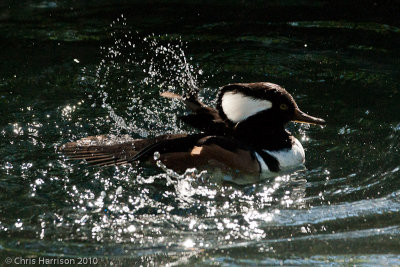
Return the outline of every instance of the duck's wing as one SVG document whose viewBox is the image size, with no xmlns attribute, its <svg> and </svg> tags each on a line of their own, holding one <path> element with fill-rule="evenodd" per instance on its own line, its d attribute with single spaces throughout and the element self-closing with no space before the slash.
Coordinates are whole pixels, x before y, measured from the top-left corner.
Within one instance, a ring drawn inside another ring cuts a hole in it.
<svg viewBox="0 0 400 267">
<path fill-rule="evenodd" d="M 199 101 L 196 94 L 190 94 L 182 96 L 176 94 L 171 92 L 164 92 L 159 95 L 167 98 L 180 100 L 185 104 L 187 108 L 194 113 L 190 114 L 177 117 L 187 124 L 206 133 L 210 135 L 228 135 L 232 133 L 232 129 L 225 122 L 220 116 L 218 110 L 214 108 L 210 107 Z"/>
<path fill-rule="evenodd" d="M 270 171 L 277 172 L 280 170 L 279 161 L 274 157 L 268 153 L 261 149 L 255 149 L 247 144 L 243 143 L 236 139 L 231 137 L 221 136 L 208 136 L 197 142 L 203 147 L 215 147 L 217 146 L 220 150 L 221 156 L 226 151 L 225 153 L 230 152 L 236 152 L 229 157 L 224 157 L 229 164 L 231 159 L 236 158 L 236 164 L 245 166 L 253 162 L 257 162 L 260 172 L 262 168 L 260 160 L 265 163 Z M 246 154 L 251 156 L 251 158 L 246 157 Z"/>
<path fill-rule="evenodd" d="M 255 150 L 233 138 L 224 136 L 208 136 L 204 134 L 197 134 L 175 139 L 166 139 L 156 143 L 149 145 L 133 156 L 128 162 L 151 159 L 156 151 L 160 152 L 160 160 L 170 168 L 183 171 L 188 168 L 198 167 L 206 165 L 209 166 L 216 166 L 222 169 L 226 169 L 239 170 L 245 173 L 257 173 L 261 171 L 261 164 L 259 157 L 266 164 L 271 171 L 279 171 L 279 163 L 276 158 L 262 151 Z"/>
<path fill-rule="evenodd" d="M 172 138 L 160 140 L 144 147 L 129 159 L 128 162 L 132 162 L 140 160 L 147 160 L 153 156 L 155 152 L 159 152 L 160 154 L 175 153 L 186 152 L 190 152 L 197 143 L 198 145 L 198 141 L 205 137 L 205 134 L 194 134 L 192 135 L 188 135 L 177 138 Z"/>
<path fill-rule="evenodd" d="M 187 108 L 194 112 L 196 112 L 203 107 L 207 106 L 206 105 L 198 100 L 197 95 L 196 93 L 184 94 L 186 95 L 181 96 L 177 94 L 167 91 L 160 93 L 160 96 L 171 99 L 175 99 L 180 100 L 185 104 Z"/>
<path fill-rule="evenodd" d="M 143 149 L 156 143 L 161 142 L 164 140 L 184 138 L 188 134 L 175 134 L 171 135 L 162 135 L 154 138 L 146 139 L 134 139 L 128 136 L 119 137 L 104 135 L 86 137 L 74 142 L 67 143 L 58 148 L 59 151 L 67 155 L 70 160 L 84 160 L 90 164 L 95 165 L 107 166 L 110 165 L 119 165 L 128 164 L 130 159 Z"/>
</svg>

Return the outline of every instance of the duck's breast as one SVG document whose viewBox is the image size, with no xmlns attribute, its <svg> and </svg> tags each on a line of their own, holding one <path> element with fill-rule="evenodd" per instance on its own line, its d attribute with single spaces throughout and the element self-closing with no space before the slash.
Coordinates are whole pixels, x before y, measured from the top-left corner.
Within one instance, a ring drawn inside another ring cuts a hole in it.
<svg viewBox="0 0 400 267">
<path fill-rule="evenodd" d="M 304 164 L 305 160 L 305 153 L 303 148 L 300 142 L 294 137 L 294 141 L 291 149 L 287 148 L 280 150 L 273 151 L 267 150 L 263 151 L 267 153 L 277 159 L 279 163 L 280 171 L 288 170 L 289 169 L 293 169 Z M 256 152 L 256 157 L 260 164 L 261 168 L 261 172 L 271 172 L 266 164 L 260 155 Z"/>
</svg>

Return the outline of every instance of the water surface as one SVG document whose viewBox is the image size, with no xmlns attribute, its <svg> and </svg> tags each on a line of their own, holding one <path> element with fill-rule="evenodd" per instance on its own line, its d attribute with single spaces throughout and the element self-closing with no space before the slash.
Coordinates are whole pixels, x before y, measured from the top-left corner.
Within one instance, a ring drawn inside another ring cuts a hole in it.
<svg viewBox="0 0 400 267">
<path fill-rule="evenodd" d="M 337 264 L 376 265 L 400 265 L 400 121 L 399 116 L 400 56 L 400 28 L 388 17 L 386 22 L 374 16 L 364 20 L 361 13 L 336 17 L 328 12 L 325 18 L 312 13 L 289 16 L 290 1 L 272 10 L 278 12 L 265 17 L 251 4 L 240 14 L 241 3 L 234 3 L 231 11 L 221 14 L 228 4 L 196 6 L 181 3 L 156 5 L 130 4 L 120 1 L 114 7 L 103 3 L 63 1 L 25 1 L 24 5 L 2 4 L 0 31 L 0 137 L 0 249 L 1 261 L 8 256 L 98 257 L 103 264 L 130 264 L 271 265 L 326 265 Z M 184 112 L 182 104 L 158 98 L 159 92 L 167 89 L 180 93 L 192 86 L 199 86 L 203 101 L 212 105 L 219 87 L 227 83 L 266 81 L 281 84 L 292 94 L 301 109 L 310 114 L 327 119 L 328 125 L 323 128 L 292 124 L 287 127 L 302 143 L 306 150 L 306 170 L 242 186 L 220 183 L 211 175 L 192 170 L 179 177 L 162 168 L 143 165 L 101 168 L 70 161 L 56 151 L 61 144 L 87 136 L 105 134 L 120 136 L 145 137 L 174 132 L 194 132 L 191 128 L 181 124 L 175 116 Z M 383 12 L 378 6 L 377 16 Z"/>
</svg>

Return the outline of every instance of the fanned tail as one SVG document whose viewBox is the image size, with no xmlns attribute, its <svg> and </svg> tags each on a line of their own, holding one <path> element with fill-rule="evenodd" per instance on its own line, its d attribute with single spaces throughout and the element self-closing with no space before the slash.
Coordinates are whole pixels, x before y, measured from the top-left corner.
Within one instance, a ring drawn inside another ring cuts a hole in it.
<svg viewBox="0 0 400 267">
<path fill-rule="evenodd" d="M 108 136 L 101 135 L 103 136 L 92 136 L 81 139 L 75 142 L 66 143 L 58 149 L 67 155 L 70 160 L 86 160 L 89 164 L 102 166 L 127 164 L 129 158 L 133 157 L 137 152 L 137 146 L 134 144 L 139 140 L 133 140 L 135 139 L 125 137 L 124 139 L 120 138 L 114 140 Z"/>
<path fill-rule="evenodd" d="M 81 139 L 75 142 L 70 142 L 65 144 L 58 149 L 61 152 L 66 154 L 69 159 L 74 160 L 84 160 L 89 164 L 101 166 L 120 165 L 128 164 L 132 162 L 132 158 L 140 151 L 149 146 L 168 139 L 172 139 L 186 137 L 186 134 L 176 134 L 174 135 L 163 135 L 149 139 L 134 139 L 128 136 L 119 137 L 103 135 L 99 136 L 92 136 Z"/>
</svg>

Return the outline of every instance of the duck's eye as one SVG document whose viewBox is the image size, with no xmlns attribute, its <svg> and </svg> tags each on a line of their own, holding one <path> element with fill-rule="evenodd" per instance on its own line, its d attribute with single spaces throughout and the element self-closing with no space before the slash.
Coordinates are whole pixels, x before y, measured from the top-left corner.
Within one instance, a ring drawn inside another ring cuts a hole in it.
<svg viewBox="0 0 400 267">
<path fill-rule="evenodd" d="M 288 105 L 286 104 L 281 104 L 280 107 L 281 110 L 287 110 L 288 109 Z"/>
</svg>

